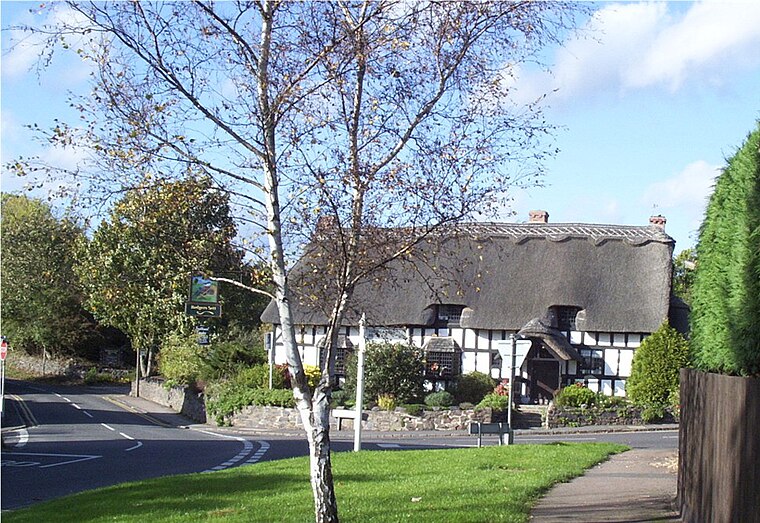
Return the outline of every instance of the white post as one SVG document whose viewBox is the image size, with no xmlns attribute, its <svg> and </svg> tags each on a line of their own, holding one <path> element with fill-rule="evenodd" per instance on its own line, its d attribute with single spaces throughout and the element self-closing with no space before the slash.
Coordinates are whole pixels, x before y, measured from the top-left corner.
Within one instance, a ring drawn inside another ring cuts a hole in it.
<svg viewBox="0 0 760 523">
<path fill-rule="evenodd" d="M 516 353 L 517 345 L 517 334 L 513 334 L 509 336 L 511 341 L 510 360 L 509 396 L 507 416 L 508 433 L 507 440 L 507 445 L 512 444 L 514 441 L 513 437 L 512 416 L 512 412 L 514 401 L 513 402 L 515 387 L 514 388 L 515 380 Z"/>
<path fill-rule="evenodd" d="M 359 340 L 357 364 L 357 374 L 356 395 L 354 425 L 354 451 L 357 452 L 361 450 L 361 432 L 363 405 L 364 383 L 364 362 L 366 341 L 365 337 L 366 321 L 366 316 L 362 314 L 359 324 Z"/>
<path fill-rule="evenodd" d="M 265 340 L 265 344 L 268 355 L 269 375 L 269 389 L 272 390 L 273 388 L 273 378 L 274 356 L 274 331 L 266 333 Z"/>
</svg>

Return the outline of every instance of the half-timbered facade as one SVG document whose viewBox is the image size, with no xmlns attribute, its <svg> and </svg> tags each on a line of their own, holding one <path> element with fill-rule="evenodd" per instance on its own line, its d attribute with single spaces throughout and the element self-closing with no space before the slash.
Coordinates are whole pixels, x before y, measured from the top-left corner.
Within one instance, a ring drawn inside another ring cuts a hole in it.
<svg viewBox="0 0 760 523">
<path fill-rule="evenodd" d="M 441 237 L 422 247 L 425 262 L 411 271 L 405 263 L 356 288 L 341 333 L 336 372 L 342 375 L 344 356 L 358 346 L 358 321 L 362 313 L 367 316 L 367 339 L 409 342 L 426 353 L 427 377 L 432 386 L 445 387 L 463 373 L 478 371 L 500 378 L 508 376 L 498 349 L 515 334 L 533 341 L 528 352 L 519 361 L 518 385 L 524 402 L 546 402 L 560 386 L 580 381 L 605 394 L 623 396 L 635 352 L 644 338 L 667 320 L 683 331 L 683 310 L 671 296 L 672 255 L 675 241 L 664 232 L 664 217 L 652 217 L 648 226 L 629 226 L 582 224 L 550 224 L 546 212 L 531 212 L 531 222 L 521 224 L 476 223 L 458 227 L 458 233 Z M 301 302 L 293 305 L 299 343 L 305 364 L 320 365 L 320 345 L 325 338 L 327 318 Z M 284 363 L 276 307 L 270 303 L 261 320 L 274 324 L 275 362 Z"/>
</svg>

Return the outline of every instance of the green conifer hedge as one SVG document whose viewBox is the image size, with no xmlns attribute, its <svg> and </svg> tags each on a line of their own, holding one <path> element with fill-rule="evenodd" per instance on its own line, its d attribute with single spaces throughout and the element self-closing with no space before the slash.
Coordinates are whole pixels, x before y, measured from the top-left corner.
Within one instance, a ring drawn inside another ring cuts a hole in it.
<svg viewBox="0 0 760 523">
<path fill-rule="evenodd" d="M 729 161 L 724 171 L 718 179 L 701 227 L 697 249 L 697 266 L 693 288 L 691 322 L 691 343 L 695 365 L 702 370 L 731 374 L 750 375 L 760 374 L 760 121 L 757 128 L 748 137 L 744 144 Z"/>
</svg>

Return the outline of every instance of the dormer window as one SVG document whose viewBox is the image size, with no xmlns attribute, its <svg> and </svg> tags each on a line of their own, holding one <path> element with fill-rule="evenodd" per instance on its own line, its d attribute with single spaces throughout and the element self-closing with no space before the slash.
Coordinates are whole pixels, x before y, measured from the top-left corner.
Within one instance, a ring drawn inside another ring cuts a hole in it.
<svg viewBox="0 0 760 523">
<path fill-rule="evenodd" d="M 552 324 L 561 331 L 573 331 L 577 330 L 576 319 L 581 308 L 572 306 L 554 306 L 550 308 L 550 315 L 552 319 Z"/>
<path fill-rule="evenodd" d="M 459 326 L 464 306 L 458 305 L 439 305 L 438 307 L 437 322 L 440 324 L 450 326 Z"/>
</svg>

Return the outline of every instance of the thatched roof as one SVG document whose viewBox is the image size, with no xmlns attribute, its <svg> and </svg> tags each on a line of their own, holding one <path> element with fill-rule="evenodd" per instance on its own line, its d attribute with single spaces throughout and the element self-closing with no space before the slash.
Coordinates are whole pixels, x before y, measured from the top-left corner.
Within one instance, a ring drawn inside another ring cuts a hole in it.
<svg viewBox="0 0 760 523">
<path fill-rule="evenodd" d="M 460 323 L 465 328 L 519 330 L 532 319 L 545 317 L 549 306 L 580 307 L 577 321 L 579 330 L 611 332 L 653 332 L 667 319 L 670 296 L 671 261 L 674 240 L 657 226 L 631 226 L 531 223 L 521 224 L 478 223 L 460 225 L 446 233 L 425 241 L 415 248 L 413 257 L 393 261 L 367 281 L 357 285 L 344 324 L 356 325 L 362 312 L 367 313 L 367 324 L 377 326 L 418 326 L 433 325 L 438 303 L 465 306 Z M 295 324 L 323 325 L 327 323 L 326 312 L 307 299 L 293 299 Z M 304 283 L 304 274 L 319 274 L 312 259 L 308 264 L 300 262 L 290 276 L 295 295 L 314 295 L 312 291 L 299 292 L 313 283 Z M 265 323 L 279 323 L 276 307 L 271 303 L 261 317 Z"/>
</svg>

